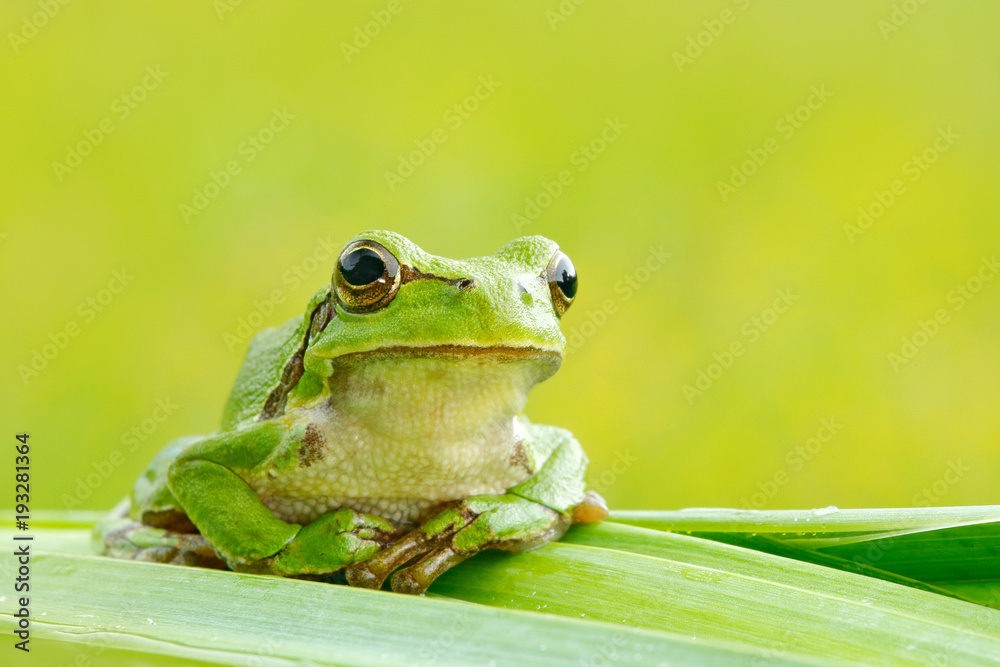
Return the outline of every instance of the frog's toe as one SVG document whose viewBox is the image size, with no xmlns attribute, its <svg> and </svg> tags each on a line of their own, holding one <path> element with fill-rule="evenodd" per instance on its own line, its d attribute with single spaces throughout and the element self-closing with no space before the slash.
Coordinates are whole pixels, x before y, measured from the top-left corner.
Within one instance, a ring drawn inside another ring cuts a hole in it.
<svg viewBox="0 0 1000 667">
<path fill-rule="evenodd" d="M 435 542 L 440 536 L 429 535 L 423 529 L 419 528 L 408 533 L 395 543 L 366 560 L 352 564 L 346 568 L 345 573 L 348 583 L 353 586 L 375 589 L 380 588 L 389 574 L 406 563 L 422 555 L 435 546 Z"/>
<path fill-rule="evenodd" d="M 560 537 L 572 521 L 570 513 L 561 513 L 537 503 L 513 495 L 472 497 L 449 507 L 387 548 L 368 559 L 349 566 L 344 574 L 351 585 L 379 589 L 387 577 L 398 569 L 403 568 L 392 577 L 391 588 L 398 593 L 423 594 L 436 578 L 453 566 L 483 550 L 492 548 L 515 552 L 533 548 Z"/>
<path fill-rule="evenodd" d="M 609 515 L 608 505 L 602 496 L 594 490 L 588 490 L 584 498 L 580 503 L 573 507 L 573 523 L 594 523 L 604 521 Z"/>
<path fill-rule="evenodd" d="M 344 575 L 348 584 L 354 587 L 374 589 L 376 590 L 380 588 L 385 577 L 380 577 L 369 568 L 366 560 L 346 567 L 344 571 Z"/>
<path fill-rule="evenodd" d="M 439 576 L 455 565 L 470 557 L 473 553 L 466 553 L 458 552 L 450 546 L 445 546 L 432 551 L 415 564 L 396 572 L 391 578 L 391 587 L 394 592 L 423 595 L 433 582 Z"/>
<path fill-rule="evenodd" d="M 449 567 L 440 565 L 435 569 L 431 564 L 437 562 L 437 553 L 453 546 L 452 540 L 457 533 L 475 521 L 479 515 L 464 501 L 452 505 L 421 526 L 409 532 L 393 544 L 366 560 L 349 566 L 345 573 L 350 585 L 379 589 L 387 577 L 399 568 L 416 561 L 412 584 L 403 583 L 407 577 L 401 577 L 399 587 L 421 594 L 435 577 Z M 469 552 L 463 559 L 474 552 Z"/>
<path fill-rule="evenodd" d="M 197 533 L 180 533 L 149 526 L 130 519 L 121 519 L 102 524 L 103 533 L 97 538 L 103 542 L 98 544 L 99 552 L 112 557 L 140 561 L 176 564 L 223 569 L 227 566 L 218 556 L 205 538 Z"/>
</svg>

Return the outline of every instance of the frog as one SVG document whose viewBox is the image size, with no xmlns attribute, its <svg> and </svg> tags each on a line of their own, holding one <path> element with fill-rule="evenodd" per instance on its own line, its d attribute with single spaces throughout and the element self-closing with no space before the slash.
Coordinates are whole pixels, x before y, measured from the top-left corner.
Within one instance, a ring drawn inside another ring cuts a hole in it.
<svg viewBox="0 0 1000 667">
<path fill-rule="evenodd" d="M 586 485 L 587 455 L 569 430 L 530 422 L 522 413 L 530 390 L 559 370 L 567 345 L 559 321 L 578 295 L 576 266 L 554 241 L 535 235 L 511 240 L 491 255 L 459 261 L 429 254 L 399 233 L 372 229 L 350 239 L 337 258 L 330 282 L 314 293 L 303 313 L 281 326 L 262 330 L 253 337 L 224 407 L 220 427 L 209 435 L 185 436 L 169 442 L 136 480 L 131 492 L 94 530 L 95 549 L 106 556 L 341 583 L 375 589 L 422 595 L 443 572 L 486 549 L 518 553 L 560 539 L 573 523 L 597 523 L 609 516 L 606 502 Z"/>
</svg>

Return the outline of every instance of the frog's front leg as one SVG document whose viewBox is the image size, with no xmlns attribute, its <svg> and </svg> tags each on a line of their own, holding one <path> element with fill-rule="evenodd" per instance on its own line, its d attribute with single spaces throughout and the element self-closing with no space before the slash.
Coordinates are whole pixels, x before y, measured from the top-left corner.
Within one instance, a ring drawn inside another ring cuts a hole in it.
<svg viewBox="0 0 1000 667">
<path fill-rule="evenodd" d="M 395 592 L 422 594 L 440 574 L 480 551 L 490 548 L 516 552 L 534 548 L 561 537 L 573 522 L 589 523 L 606 519 L 607 510 L 600 496 L 585 489 L 586 457 L 577 441 L 566 430 L 529 425 L 529 433 L 538 445 L 534 451 L 547 456 L 540 471 L 530 479 L 500 495 L 474 496 L 453 504 L 395 543 L 366 560 L 350 566 L 345 571 L 350 585 L 379 589 L 384 580 L 398 568 L 415 559 L 420 560 L 394 574 L 390 583 Z"/>
<path fill-rule="evenodd" d="M 561 537 L 572 521 L 569 513 L 556 511 L 537 503 L 509 494 L 471 497 L 450 507 L 371 558 L 348 567 L 346 573 L 348 582 L 354 586 L 379 589 L 386 577 L 399 567 L 414 559 L 419 559 L 416 563 L 397 572 L 390 581 L 394 592 L 422 594 L 438 576 L 462 561 L 487 548 L 520 551 L 536 547 Z"/>
<path fill-rule="evenodd" d="M 382 518 L 345 509 L 327 512 L 305 526 L 287 523 L 277 518 L 245 480 L 233 470 L 248 470 L 277 447 L 288 432 L 280 423 L 260 422 L 241 430 L 206 440 L 184 451 L 171 465 L 168 471 L 168 485 L 191 521 L 231 569 L 238 571 L 278 574 L 284 576 L 331 574 L 347 565 L 372 556 L 398 536 L 398 529 Z"/>
</svg>

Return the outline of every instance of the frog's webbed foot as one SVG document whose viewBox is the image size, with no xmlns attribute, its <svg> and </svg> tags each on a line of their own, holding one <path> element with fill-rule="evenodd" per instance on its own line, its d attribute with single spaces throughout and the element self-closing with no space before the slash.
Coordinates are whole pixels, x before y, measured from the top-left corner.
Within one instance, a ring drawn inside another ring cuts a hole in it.
<svg viewBox="0 0 1000 667">
<path fill-rule="evenodd" d="M 99 552 L 113 557 L 141 561 L 197 566 L 221 569 L 226 567 L 225 562 L 220 559 L 206 539 L 198 533 L 182 533 L 147 525 L 128 518 L 105 520 L 98 524 L 100 532 L 95 534 Z"/>
<path fill-rule="evenodd" d="M 516 552 L 536 547 L 561 537 L 572 521 L 572 517 L 516 495 L 508 494 L 497 496 L 477 496 L 451 505 L 422 525 L 367 560 L 350 565 L 346 570 L 346 577 L 350 585 L 378 589 L 389 575 L 408 563 L 413 563 L 397 572 L 391 578 L 391 588 L 398 593 L 423 594 L 437 577 L 455 565 L 484 549 L 491 548 Z"/>
<path fill-rule="evenodd" d="M 350 509 L 340 509 L 323 514 L 311 523 L 303 527 L 294 538 L 274 556 L 266 560 L 266 571 L 285 576 L 323 575 L 335 572 L 347 565 L 372 556 L 388 545 L 395 543 L 413 524 L 397 524 L 373 515 L 360 513 Z M 233 568 L 247 571 L 257 571 L 261 565 L 252 561 L 248 567 Z"/>
</svg>

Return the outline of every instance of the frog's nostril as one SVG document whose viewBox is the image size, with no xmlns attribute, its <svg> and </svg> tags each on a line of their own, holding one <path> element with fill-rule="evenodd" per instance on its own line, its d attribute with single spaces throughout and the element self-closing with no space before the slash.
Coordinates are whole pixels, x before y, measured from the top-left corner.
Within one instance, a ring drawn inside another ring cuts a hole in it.
<svg viewBox="0 0 1000 667">
<path fill-rule="evenodd" d="M 526 305 L 530 306 L 533 302 L 533 298 L 530 291 L 526 287 L 522 282 L 518 280 L 515 283 L 521 301 Z"/>
<path fill-rule="evenodd" d="M 467 278 L 459 281 L 456 286 L 461 291 L 466 291 L 473 288 L 476 284 L 474 280 Z"/>
</svg>

